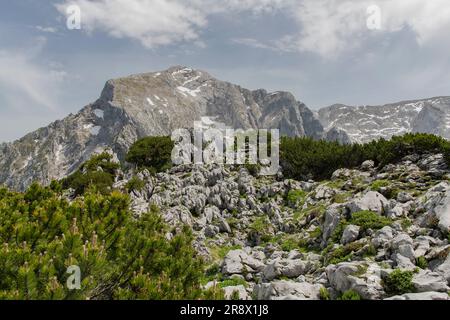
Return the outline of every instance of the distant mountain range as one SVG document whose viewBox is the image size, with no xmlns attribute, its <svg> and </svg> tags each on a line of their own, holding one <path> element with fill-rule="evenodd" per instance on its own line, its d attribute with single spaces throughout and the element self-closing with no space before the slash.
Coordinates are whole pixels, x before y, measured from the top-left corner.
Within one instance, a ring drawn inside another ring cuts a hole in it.
<svg viewBox="0 0 450 320">
<path fill-rule="evenodd" d="M 389 138 L 395 135 L 401 135 L 410 132 L 419 132 L 437 134 L 450 140 L 450 97 L 438 97 L 428 99 L 402 102 L 378 106 L 363 106 L 355 107 L 338 104 L 318 110 L 318 117 L 325 129 L 338 128 L 346 132 L 352 142 L 366 142 L 380 138 Z"/>
<path fill-rule="evenodd" d="M 427 132 L 450 138 L 450 96 L 378 106 L 353 107 L 342 105 L 335 105 L 322 109 L 315 113 L 288 92 L 269 93 L 263 89 L 252 91 L 230 83 L 218 80 L 203 71 L 177 66 L 165 71 L 141 74 L 108 81 L 99 99 L 78 112 L 35 131 L 14 142 L 0 144 L 0 183 L 21 191 L 35 180 L 47 185 L 52 179 L 60 179 L 71 173 L 94 153 L 110 148 L 122 160 L 130 145 L 138 139 L 145 136 L 168 135 L 175 129 L 192 127 L 195 121 L 207 118 L 234 128 L 279 128 L 282 135 L 297 136 L 308 136 L 317 139 L 337 140 L 343 143 L 369 141 L 373 139 L 411 132 Z"/>
</svg>

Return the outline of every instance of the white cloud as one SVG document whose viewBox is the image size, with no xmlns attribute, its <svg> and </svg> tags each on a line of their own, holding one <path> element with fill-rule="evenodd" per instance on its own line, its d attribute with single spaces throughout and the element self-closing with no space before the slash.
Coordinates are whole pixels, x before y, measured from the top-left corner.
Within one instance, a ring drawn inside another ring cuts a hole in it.
<svg viewBox="0 0 450 320">
<path fill-rule="evenodd" d="M 52 27 L 48 27 L 40 26 L 39 25 L 35 27 L 37 30 L 45 33 L 56 33 L 58 30 L 56 28 Z"/>
<path fill-rule="evenodd" d="M 324 57 L 331 56 L 357 45 L 355 38 L 360 37 L 362 33 L 366 31 L 366 25 L 365 20 L 366 8 L 362 0 L 357 2 L 345 0 L 341 1 L 331 0 L 304 0 L 293 9 L 292 13 L 300 25 L 300 31 L 298 35 L 290 39 L 292 44 L 290 48 L 295 48 L 301 51 L 308 51 L 317 53 Z"/>
<path fill-rule="evenodd" d="M 366 24 L 368 16 L 366 11 L 368 7 L 375 4 L 381 8 L 381 30 L 376 34 L 396 32 L 408 27 L 414 32 L 419 45 L 426 46 L 438 39 L 444 42 L 450 26 L 450 0 L 433 0 L 429 1 L 415 0 L 305 0 L 298 0 L 291 12 L 298 23 L 300 31 L 292 40 L 293 46 L 296 50 L 313 52 L 325 57 L 334 57 L 346 51 L 353 49 L 358 46 L 374 32 L 368 29 Z"/>
<path fill-rule="evenodd" d="M 240 35 L 236 37 L 242 44 L 260 48 L 307 52 L 312 52 L 329 59 L 357 47 L 374 33 L 367 29 L 366 22 L 368 17 L 366 11 L 369 6 L 375 4 L 381 7 L 383 29 L 375 34 L 395 32 L 407 27 L 414 31 L 418 45 L 428 45 L 435 40 L 446 41 L 444 37 L 450 26 L 450 1 L 446 0 L 266 0 L 97 0 L 65 0 L 56 6 L 63 15 L 68 5 L 75 4 L 81 8 L 82 26 L 87 32 L 101 31 L 117 38 L 130 38 L 141 42 L 145 47 L 150 48 L 181 42 L 201 42 L 201 33 L 215 14 L 233 14 L 243 12 L 250 12 L 263 15 L 276 11 L 282 12 L 288 18 L 298 23 L 298 31 L 286 35 L 280 39 L 273 39 L 266 44 L 245 38 Z"/>
<path fill-rule="evenodd" d="M 387 31 L 393 31 L 398 30 L 407 25 L 415 32 L 418 44 L 425 45 L 439 38 L 444 41 L 448 42 L 448 30 L 450 30 L 450 2 L 446 0 L 430 0 L 428 1 L 414 0 L 382 1 L 378 0 L 379 4 L 382 10 L 385 22 L 385 27 Z"/>
<path fill-rule="evenodd" d="M 263 49 L 277 50 L 277 48 L 276 46 L 272 46 L 270 45 L 253 38 L 234 38 L 236 39 L 232 39 L 232 42 L 237 44 L 246 46 L 254 48 Z"/>
<path fill-rule="evenodd" d="M 210 11 L 211 9 L 206 8 L 209 12 L 219 11 L 251 11 L 255 13 L 269 13 L 274 11 L 283 9 L 291 7 L 297 0 L 224 0 L 220 1 L 214 0 L 199 0 L 198 2 L 213 8 L 212 11 Z"/>
<path fill-rule="evenodd" d="M 97 1 L 81 0 L 69 1 L 62 4 L 57 5 L 58 10 L 65 15 L 67 5 L 74 4 L 79 6 L 81 10 L 81 16 L 82 28 L 84 28 L 89 32 L 96 30 L 103 31 L 116 38 L 130 38 L 139 40 L 145 46 L 151 48 L 161 45 L 166 45 L 175 42 L 196 40 L 198 37 L 196 30 L 206 24 L 204 16 L 197 10 L 190 7 L 179 1 L 149 0 L 101 0 Z"/>
<path fill-rule="evenodd" d="M 227 12 L 238 12 L 250 10 L 256 13 L 266 13 L 280 7 L 284 6 L 287 0 L 226 0 L 222 1 L 212 0 L 83 0 L 67 0 L 55 6 L 64 15 L 67 7 L 74 4 L 80 6 L 82 27 L 88 32 L 97 30 L 105 32 L 114 38 L 129 38 L 140 41 L 147 49 L 179 42 L 196 41 L 199 37 L 201 30 L 207 26 L 209 15 Z"/>
</svg>

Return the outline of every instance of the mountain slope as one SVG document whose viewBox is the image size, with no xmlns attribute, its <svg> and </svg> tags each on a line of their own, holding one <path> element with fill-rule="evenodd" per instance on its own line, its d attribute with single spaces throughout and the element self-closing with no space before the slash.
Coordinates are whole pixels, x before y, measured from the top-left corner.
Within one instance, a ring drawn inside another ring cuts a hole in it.
<svg viewBox="0 0 450 320">
<path fill-rule="evenodd" d="M 292 94 L 285 92 L 268 93 L 264 90 L 251 91 L 230 83 L 215 79 L 205 72 L 183 67 L 174 67 L 162 72 L 141 74 L 113 80 L 107 82 L 100 97 L 96 102 L 85 107 L 78 113 L 33 132 L 15 142 L 0 145 L 0 183 L 21 191 L 34 180 L 46 184 L 52 180 L 61 178 L 69 174 L 94 153 L 107 148 L 112 149 L 119 159 L 123 159 L 130 145 L 140 137 L 155 135 L 170 135 L 173 130 L 180 128 L 192 128 L 194 122 L 206 117 L 212 121 L 221 122 L 234 128 L 279 128 L 282 135 L 297 136 L 307 135 L 316 138 L 323 137 L 323 127 L 312 112 L 303 104 L 297 101 Z"/>
<path fill-rule="evenodd" d="M 432 133 L 450 139 L 450 97 L 438 97 L 422 100 L 408 101 L 380 106 L 363 106 L 355 107 L 337 104 L 319 110 L 318 115 L 323 125 L 327 131 L 334 128 L 345 131 L 350 137 L 353 142 L 366 142 L 380 138 L 389 138 L 395 135 L 401 135 L 410 132 Z"/>
</svg>

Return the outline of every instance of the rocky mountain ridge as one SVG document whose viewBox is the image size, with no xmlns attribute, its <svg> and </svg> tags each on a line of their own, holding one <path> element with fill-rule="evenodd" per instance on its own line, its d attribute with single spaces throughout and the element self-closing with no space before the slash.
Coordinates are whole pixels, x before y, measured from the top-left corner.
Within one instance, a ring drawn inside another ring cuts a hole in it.
<svg viewBox="0 0 450 320">
<path fill-rule="evenodd" d="M 411 101 L 407 101 L 379 106 L 365 106 L 353 107 L 340 104 L 336 104 L 329 107 L 323 108 L 318 111 L 318 117 L 326 130 L 337 129 L 341 130 L 347 134 L 352 142 L 364 143 L 373 140 L 381 138 L 388 139 L 395 135 L 401 135 L 412 132 L 429 133 L 444 137 L 450 140 L 450 97 L 438 97 L 428 99 Z"/>
<path fill-rule="evenodd" d="M 342 143 L 365 142 L 382 137 L 386 138 L 408 132 L 426 132 L 450 138 L 450 96 L 416 101 L 411 101 L 377 107 L 354 107 L 335 105 L 314 112 L 288 92 L 268 92 L 262 89 L 253 91 L 214 78 L 206 72 L 185 67 L 177 66 L 164 71 L 135 75 L 108 81 L 97 101 L 85 107 L 81 111 L 33 132 L 14 142 L 0 144 L 0 183 L 17 190 L 23 190 L 34 181 L 47 184 L 54 179 L 60 179 L 72 173 L 93 154 L 110 148 L 121 161 L 132 143 L 145 136 L 170 135 L 175 128 L 192 128 L 195 121 L 204 121 L 208 123 L 222 123 L 235 129 L 262 128 L 266 129 L 279 128 L 282 135 L 295 136 L 307 136 L 317 139 L 336 140 Z"/>
<path fill-rule="evenodd" d="M 215 79 L 205 72 L 183 67 L 174 67 L 165 71 L 137 75 L 108 81 L 99 99 L 76 114 L 37 130 L 14 142 L 0 145 L 0 183 L 22 191 L 34 180 L 47 185 L 52 179 L 63 178 L 75 170 L 94 153 L 110 148 L 122 160 L 129 147 L 138 139 L 146 136 L 169 135 L 176 129 L 193 127 L 195 121 L 219 122 L 236 129 L 261 128 L 269 129 L 278 128 L 282 134 L 292 136 L 310 136 L 316 138 L 324 137 L 323 128 L 312 112 L 302 103 L 297 101 L 292 94 L 285 92 L 268 93 L 264 90 L 251 91 L 230 83 Z"/>
</svg>

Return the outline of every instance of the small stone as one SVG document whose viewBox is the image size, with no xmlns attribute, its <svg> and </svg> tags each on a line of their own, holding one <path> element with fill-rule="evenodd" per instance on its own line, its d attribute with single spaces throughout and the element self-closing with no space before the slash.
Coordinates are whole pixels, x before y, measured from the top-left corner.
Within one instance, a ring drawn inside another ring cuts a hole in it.
<svg viewBox="0 0 450 320">
<path fill-rule="evenodd" d="M 360 227 L 355 225 L 349 225 L 344 229 L 343 234 L 341 240 L 341 244 L 343 244 L 344 245 L 357 240 L 359 235 L 360 229 Z"/>
<path fill-rule="evenodd" d="M 368 161 L 364 161 L 361 166 L 361 170 L 366 171 L 368 171 L 374 169 L 375 165 L 375 162 L 371 160 L 366 160 Z"/>
<path fill-rule="evenodd" d="M 397 201 L 404 203 L 414 200 L 414 199 L 411 194 L 410 194 L 406 192 L 402 191 L 401 193 L 400 191 L 397 197 Z"/>
<path fill-rule="evenodd" d="M 243 285 L 240 285 L 236 286 L 231 286 L 223 288 L 224 292 L 225 299 L 229 300 L 232 299 L 235 294 L 237 294 L 238 300 L 249 300 L 249 296 L 244 286 Z"/>
</svg>

